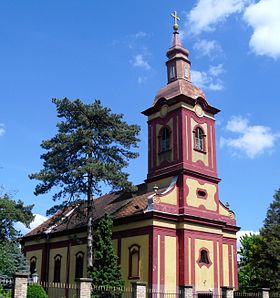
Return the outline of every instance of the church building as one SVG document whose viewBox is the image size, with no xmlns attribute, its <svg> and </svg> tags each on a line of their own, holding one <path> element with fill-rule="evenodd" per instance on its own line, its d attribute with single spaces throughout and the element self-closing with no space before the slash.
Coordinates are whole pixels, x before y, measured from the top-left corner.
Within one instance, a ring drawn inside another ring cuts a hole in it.
<svg viewBox="0 0 280 298">
<path fill-rule="evenodd" d="M 188 50 L 182 46 L 179 36 L 176 12 L 174 14 L 173 39 L 171 47 L 167 50 L 167 84 L 158 91 L 150 107 L 142 112 L 147 118 L 148 128 L 148 170 L 146 182 L 138 186 L 138 192 L 132 193 L 114 192 L 93 200 L 94 210 L 93 220 L 96 221 L 106 213 L 111 215 L 114 221 L 113 234 L 113 244 L 119 259 L 123 277 L 127 286 L 136 281 L 143 282 L 153 289 L 159 292 L 163 291 L 177 293 L 180 285 L 192 285 L 195 293 L 211 292 L 217 294 L 221 294 L 221 287 L 238 287 L 237 268 L 236 234 L 239 229 L 236 224 L 235 213 L 219 200 L 219 178 L 217 172 L 216 154 L 215 115 L 220 111 L 209 104 L 202 90 L 193 84 L 191 78 L 191 64 Z M 22 242 L 24 252 L 30 264 L 31 273 L 36 269 L 41 281 L 73 283 L 76 277 L 86 277 L 86 243 L 87 227 L 86 218 L 81 216 L 73 208 L 66 211 L 62 220 L 54 223 L 51 218 L 24 236 Z"/>
</svg>

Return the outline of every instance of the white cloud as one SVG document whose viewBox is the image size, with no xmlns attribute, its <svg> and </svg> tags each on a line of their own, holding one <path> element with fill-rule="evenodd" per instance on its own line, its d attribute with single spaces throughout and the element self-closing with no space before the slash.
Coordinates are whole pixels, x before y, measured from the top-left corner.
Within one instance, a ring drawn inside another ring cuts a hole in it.
<svg viewBox="0 0 280 298">
<path fill-rule="evenodd" d="M 145 60 L 144 55 L 140 54 L 137 54 L 137 55 L 133 57 L 132 65 L 135 67 L 139 67 L 144 69 L 146 70 L 150 70 L 151 68 L 151 67 L 147 61 Z"/>
<path fill-rule="evenodd" d="M 269 127 L 258 125 L 249 125 L 249 120 L 245 118 L 235 116 L 227 123 L 226 128 L 227 131 L 238 134 L 235 138 L 228 138 L 220 137 L 220 145 L 229 147 L 239 152 L 244 154 L 251 159 L 253 159 L 258 156 L 266 152 L 271 152 L 275 145 L 276 140 L 280 137 L 280 134 L 273 133 Z"/>
<path fill-rule="evenodd" d="M 214 91 L 219 91 L 223 89 L 224 87 L 222 82 L 218 77 L 220 74 L 224 72 L 223 65 L 224 64 L 220 64 L 216 66 L 210 66 L 209 70 L 207 72 L 203 71 L 202 72 L 200 71 L 192 70 L 191 74 L 193 83 L 203 89 L 208 89 Z"/>
<path fill-rule="evenodd" d="M 137 80 L 138 84 L 143 84 L 147 81 L 147 77 L 143 76 L 139 76 Z"/>
<path fill-rule="evenodd" d="M 224 89 L 224 86 L 221 80 L 219 80 L 215 83 L 210 83 L 208 87 L 209 90 L 216 91 L 220 91 Z"/>
<path fill-rule="evenodd" d="M 201 39 L 194 43 L 193 47 L 195 51 L 199 52 L 202 56 L 207 56 L 211 57 L 216 56 L 216 55 L 221 53 L 222 51 L 221 47 L 217 41 L 213 40 L 211 40 Z"/>
<path fill-rule="evenodd" d="M 254 52 L 258 55 L 266 55 L 272 57 L 276 59 L 280 57 L 280 40 L 279 36 L 280 32 L 280 0 L 262 0 L 257 3 L 252 4 L 246 8 L 244 15 L 244 19 L 253 29 L 253 33 L 251 37 L 249 45 Z"/>
<path fill-rule="evenodd" d="M 218 76 L 224 72 L 223 65 L 224 64 L 219 64 L 215 66 L 210 66 L 209 70 L 209 74 L 215 77 Z"/>
<path fill-rule="evenodd" d="M 204 31 L 214 31 L 217 24 L 226 20 L 229 16 L 233 14 L 242 12 L 247 4 L 251 2 L 251 0 L 198 0 L 197 4 L 190 12 L 187 17 L 188 21 L 186 26 L 189 27 L 192 34 L 197 35 Z"/>
<path fill-rule="evenodd" d="M 135 38 L 147 37 L 148 35 L 146 32 L 140 31 L 136 33 L 131 36 Z"/>
<path fill-rule="evenodd" d="M 15 228 L 20 231 L 21 231 L 22 234 L 25 234 L 31 230 L 35 228 L 41 224 L 48 219 L 47 217 L 40 214 L 34 214 L 35 216 L 34 220 L 32 221 L 30 225 L 30 229 L 26 228 L 22 223 L 17 223 L 15 224 Z"/>
<path fill-rule="evenodd" d="M 4 124 L 0 123 L 0 137 L 4 135 L 5 131 L 5 129 Z"/>
</svg>

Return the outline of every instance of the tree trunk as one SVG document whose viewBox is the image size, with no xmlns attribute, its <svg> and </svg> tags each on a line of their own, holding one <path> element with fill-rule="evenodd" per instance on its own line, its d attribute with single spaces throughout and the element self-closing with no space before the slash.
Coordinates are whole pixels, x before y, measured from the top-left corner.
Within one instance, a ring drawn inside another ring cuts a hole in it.
<svg viewBox="0 0 280 298">
<path fill-rule="evenodd" d="M 87 249 L 87 267 L 89 271 L 91 271 L 93 267 L 93 251 L 92 244 L 93 241 L 92 222 L 92 180 L 93 178 L 91 174 L 89 174 L 88 180 L 88 184 L 87 203 Z"/>
</svg>

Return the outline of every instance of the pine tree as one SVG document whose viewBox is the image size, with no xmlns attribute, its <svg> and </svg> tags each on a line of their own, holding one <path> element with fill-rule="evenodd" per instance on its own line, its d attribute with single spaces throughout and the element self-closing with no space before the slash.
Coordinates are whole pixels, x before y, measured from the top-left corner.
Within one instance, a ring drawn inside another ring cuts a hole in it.
<svg viewBox="0 0 280 298">
<path fill-rule="evenodd" d="M 263 253 L 263 262 L 265 263 L 266 273 L 265 273 L 269 278 L 269 284 L 265 286 L 272 288 L 280 288 L 280 188 L 274 193 L 273 200 L 269 207 L 264 221 L 264 225 L 260 233 L 264 240 L 265 246 Z"/>
<path fill-rule="evenodd" d="M 94 195 L 100 194 L 102 182 L 108 185 L 114 190 L 127 189 L 133 189 L 132 185 L 128 180 L 128 174 L 123 171 L 123 168 L 127 167 L 129 159 L 135 158 L 139 155 L 130 148 L 136 148 L 139 140 L 137 137 L 140 130 L 139 126 L 135 125 L 128 125 L 123 119 L 123 114 L 113 114 L 110 109 L 102 106 L 100 101 L 98 100 L 91 104 L 85 104 L 78 99 L 73 102 L 66 98 L 61 100 L 53 98 L 53 102 L 56 106 L 58 117 L 64 120 L 57 124 L 58 132 L 53 138 L 42 142 L 41 146 L 46 152 L 40 157 L 44 161 L 42 170 L 37 173 L 30 175 L 30 178 L 39 180 L 40 182 L 35 189 L 35 195 L 43 194 L 49 192 L 51 189 L 58 190 L 53 197 L 54 201 L 61 199 L 60 203 L 51 208 L 48 213 L 49 215 L 74 203 L 79 203 L 86 195 L 87 205 L 88 237 L 87 246 L 87 261 L 88 269 L 92 268 L 93 259 L 92 252 L 92 199 Z"/>
<path fill-rule="evenodd" d="M 103 218 L 101 218 L 97 224 L 95 237 L 94 238 L 94 258 L 93 269 L 90 275 L 93 280 L 93 285 L 97 286 L 116 287 L 120 287 L 124 286 L 124 282 L 121 276 L 120 266 L 118 262 L 118 258 L 114 250 L 112 242 L 112 233 L 113 221 L 109 215 L 105 214 Z"/>
</svg>

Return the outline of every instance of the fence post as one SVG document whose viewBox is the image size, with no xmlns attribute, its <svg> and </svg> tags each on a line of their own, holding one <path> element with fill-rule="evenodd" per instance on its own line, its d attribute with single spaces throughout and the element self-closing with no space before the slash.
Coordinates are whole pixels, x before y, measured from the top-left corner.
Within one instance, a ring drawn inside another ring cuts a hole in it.
<svg viewBox="0 0 280 298">
<path fill-rule="evenodd" d="M 258 289 L 260 290 L 262 294 L 262 298 L 269 298 L 269 294 L 270 288 L 260 288 L 262 289 Z"/>
<path fill-rule="evenodd" d="M 77 278 L 79 279 L 75 279 L 76 285 L 77 283 L 77 298 L 89 298 L 91 297 L 92 283 L 92 279 L 90 278 Z"/>
<path fill-rule="evenodd" d="M 132 288 L 132 297 L 135 298 L 146 298 L 146 285 L 145 283 L 137 282 L 131 282 Z"/>
<path fill-rule="evenodd" d="M 180 285 L 179 288 L 180 298 L 193 298 L 193 289 L 192 285 Z"/>
<path fill-rule="evenodd" d="M 28 277 L 28 273 L 15 273 L 14 276 L 14 282 L 13 293 L 12 297 L 15 298 L 26 298 L 27 296 Z"/>
<path fill-rule="evenodd" d="M 222 294 L 222 298 L 234 298 L 234 292 L 232 287 L 221 287 Z"/>
</svg>

